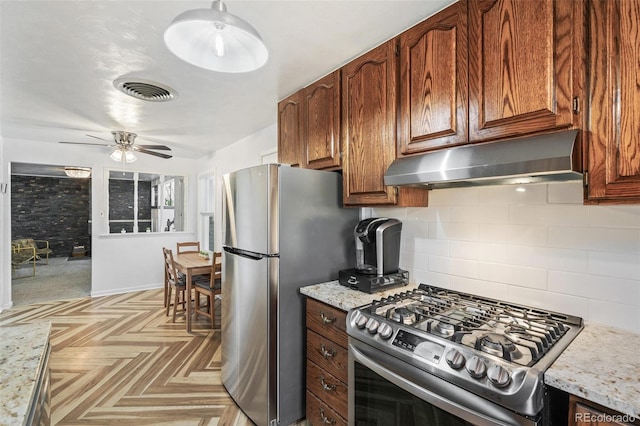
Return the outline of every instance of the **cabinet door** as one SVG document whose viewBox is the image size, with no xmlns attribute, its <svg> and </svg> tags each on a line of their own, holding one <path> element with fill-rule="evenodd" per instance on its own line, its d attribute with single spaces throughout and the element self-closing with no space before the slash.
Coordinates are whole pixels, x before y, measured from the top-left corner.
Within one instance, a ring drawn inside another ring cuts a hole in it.
<svg viewBox="0 0 640 426">
<path fill-rule="evenodd" d="M 591 114 L 588 151 L 588 199 L 593 200 L 602 199 L 621 200 L 640 197 L 640 107 L 640 92 L 638 63 L 640 63 L 640 34 L 637 29 L 640 18 L 640 0 L 593 0 L 590 4 L 590 25 L 589 29 L 591 41 L 589 65 L 590 71 L 590 102 Z"/>
<path fill-rule="evenodd" d="M 343 169 L 344 205 L 374 205 L 395 204 L 395 188 L 384 185 L 383 177 L 386 170 L 395 158 L 396 150 L 396 88 L 398 75 L 396 53 L 396 40 L 391 40 L 354 60 L 342 68 L 342 141 L 344 148 Z"/>
<path fill-rule="evenodd" d="M 288 164 L 292 166 L 300 167 L 302 158 L 302 150 L 303 144 L 301 120 L 302 118 L 302 91 L 299 91 L 278 103 L 278 163 Z"/>
<path fill-rule="evenodd" d="M 400 108 L 399 116 L 400 138 L 398 146 L 401 154 L 409 154 L 439 148 L 467 143 L 468 139 L 468 89 L 467 2 L 460 1 L 403 33 L 400 37 Z"/>
<path fill-rule="evenodd" d="M 304 117 L 303 124 L 304 128 L 303 135 L 306 145 L 305 168 L 320 169 L 334 169 L 340 167 L 340 71 L 335 71 L 304 89 L 303 107 Z"/>
<path fill-rule="evenodd" d="M 469 0 L 469 128 L 471 142 L 495 139 L 548 130 L 573 127 L 574 121 L 579 124 L 579 116 L 574 117 L 573 108 L 574 89 L 580 86 L 580 81 L 574 81 L 574 73 L 583 67 L 574 48 L 575 36 L 580 36 L 584 14 L 584 2 L 577 0 Z"/>
</svg>

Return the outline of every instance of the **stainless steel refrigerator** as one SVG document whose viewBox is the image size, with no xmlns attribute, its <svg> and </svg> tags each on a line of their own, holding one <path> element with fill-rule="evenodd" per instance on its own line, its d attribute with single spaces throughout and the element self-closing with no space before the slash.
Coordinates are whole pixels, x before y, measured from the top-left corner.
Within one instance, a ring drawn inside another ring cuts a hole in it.
<svg viewBox="0 0 640 426">
<path fill-rule="evenodd" d="M 222 382 L 233 399 L 248 417 L 258 425 L 287 425 L 305 416 L 305 331 L 304 300 L 299 287 L 338 279 L 338 270 L 353 267 L 355 263 L 353 230 L 358 221 L 358 209 L 342 209 L 342 178 L 338 173 L 296 168 L 275 164 L 269 164 L 241 170 L 224 176 L 224 215 L 221 342 Z"/>
</svg>

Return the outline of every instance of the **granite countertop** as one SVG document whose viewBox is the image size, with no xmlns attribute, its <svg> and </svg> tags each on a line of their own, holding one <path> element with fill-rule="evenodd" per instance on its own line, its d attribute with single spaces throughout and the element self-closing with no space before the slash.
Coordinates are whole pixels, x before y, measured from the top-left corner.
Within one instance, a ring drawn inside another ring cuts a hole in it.
<svg viewBox="0 0 640 426">
<path fill-rule="evenodd" d="M 546 384 L 630 416 L 640 419 L 640 335 L 594 323 L 587 323 L 582 331 L 545 373 L 544 378 Z"/>
<path fill-rule="evenodd" d="M 546 384 L 593 402 L 636 418 L 640 418 L 640 335 L 593 323 L 587 323 L 582 331 L 554 363 L 543 375 Z M 368 304 L 377 299 L 416 287 L 416 283 L 379 293 L 369 294 L 350 289 L 341 285 L 335 281 L 302 287 L 300 293 L 345 311 Z"/>
<path fill-rule="evenodd" d="M 39 376 L 40 370 L 48 345 L 51 326 L 50 322 L 0 327 L 0 425 L 23 425 L 33 399 L 36 383 Z"/>
<path fill-rule="evenodd" d="M 347 311 L 354 308 L 368 304 L 375 300 L 394 294 L 411 289 L 415 288 L 419 285 L 415 283 L 410 283 L 405 286 L 394 288 L 386 291 L 370 294 L 351 289 L 341 285 L 337 280 L 329 282 L 317 284 L 300 288 L 300 292 L 305 295 L 342 310 Z"/>
</svg>

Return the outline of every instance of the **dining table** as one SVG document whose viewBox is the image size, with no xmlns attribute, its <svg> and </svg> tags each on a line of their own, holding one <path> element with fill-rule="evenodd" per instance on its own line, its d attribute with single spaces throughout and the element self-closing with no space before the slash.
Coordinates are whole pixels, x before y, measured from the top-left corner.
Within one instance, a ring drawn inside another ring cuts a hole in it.
<svg viewBox="0 0 640 426">
<path fill-rule="evenodd" d="M 194 276 L 202 274 L 211 274 L 212 261 L 212 257 L 202 257 L 198 252 L 178 253 L 174 258 L 174 262 L 176 269 L 186 277 L 186 293 L 189 300 L 186 304 L 186 328 L 188 333 L 191 333 L 192 305 L 191 307 L 192 282 Z"/>
</svg>

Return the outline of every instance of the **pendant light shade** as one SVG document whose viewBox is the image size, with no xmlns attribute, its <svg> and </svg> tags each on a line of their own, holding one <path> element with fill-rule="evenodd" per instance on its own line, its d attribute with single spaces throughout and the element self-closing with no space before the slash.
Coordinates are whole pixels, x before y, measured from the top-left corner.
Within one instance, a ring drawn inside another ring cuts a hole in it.
<svg viewBox="0 0 640 426">
<path fill-rule="evenodd" d="M 121 148 L 117 148 L 110 154 L 110 158 L 117 162 L 125 161 L 123 162 L 130 163 L 134 162 L 138 159 L 133 152 L 129 150 L 124 150 Z"/>
<path fill-rule="evenodd" d="M 69 177 L 76 178 L 86 178 L 90 177 L 91 173 L 91 169 L 90 168 L 78 167 L 65 167 L 64 170 L 65 174 Z"/>
<path fill-rule="evenodd" d="M 168 49 L 179 58 L 193 65 L 210 70 L 228 73 L 241 73 L 255 70 L 263 66 L 268 58 L 268 51 L 259 34 L 250 24 L 238 17 L 227 12 L 227 8 L 221 0 L 215 0 L 211 9 L 197 9 L 189 10 L 178 15 L 164 33 L 164 41 Z"/>
</svg>

